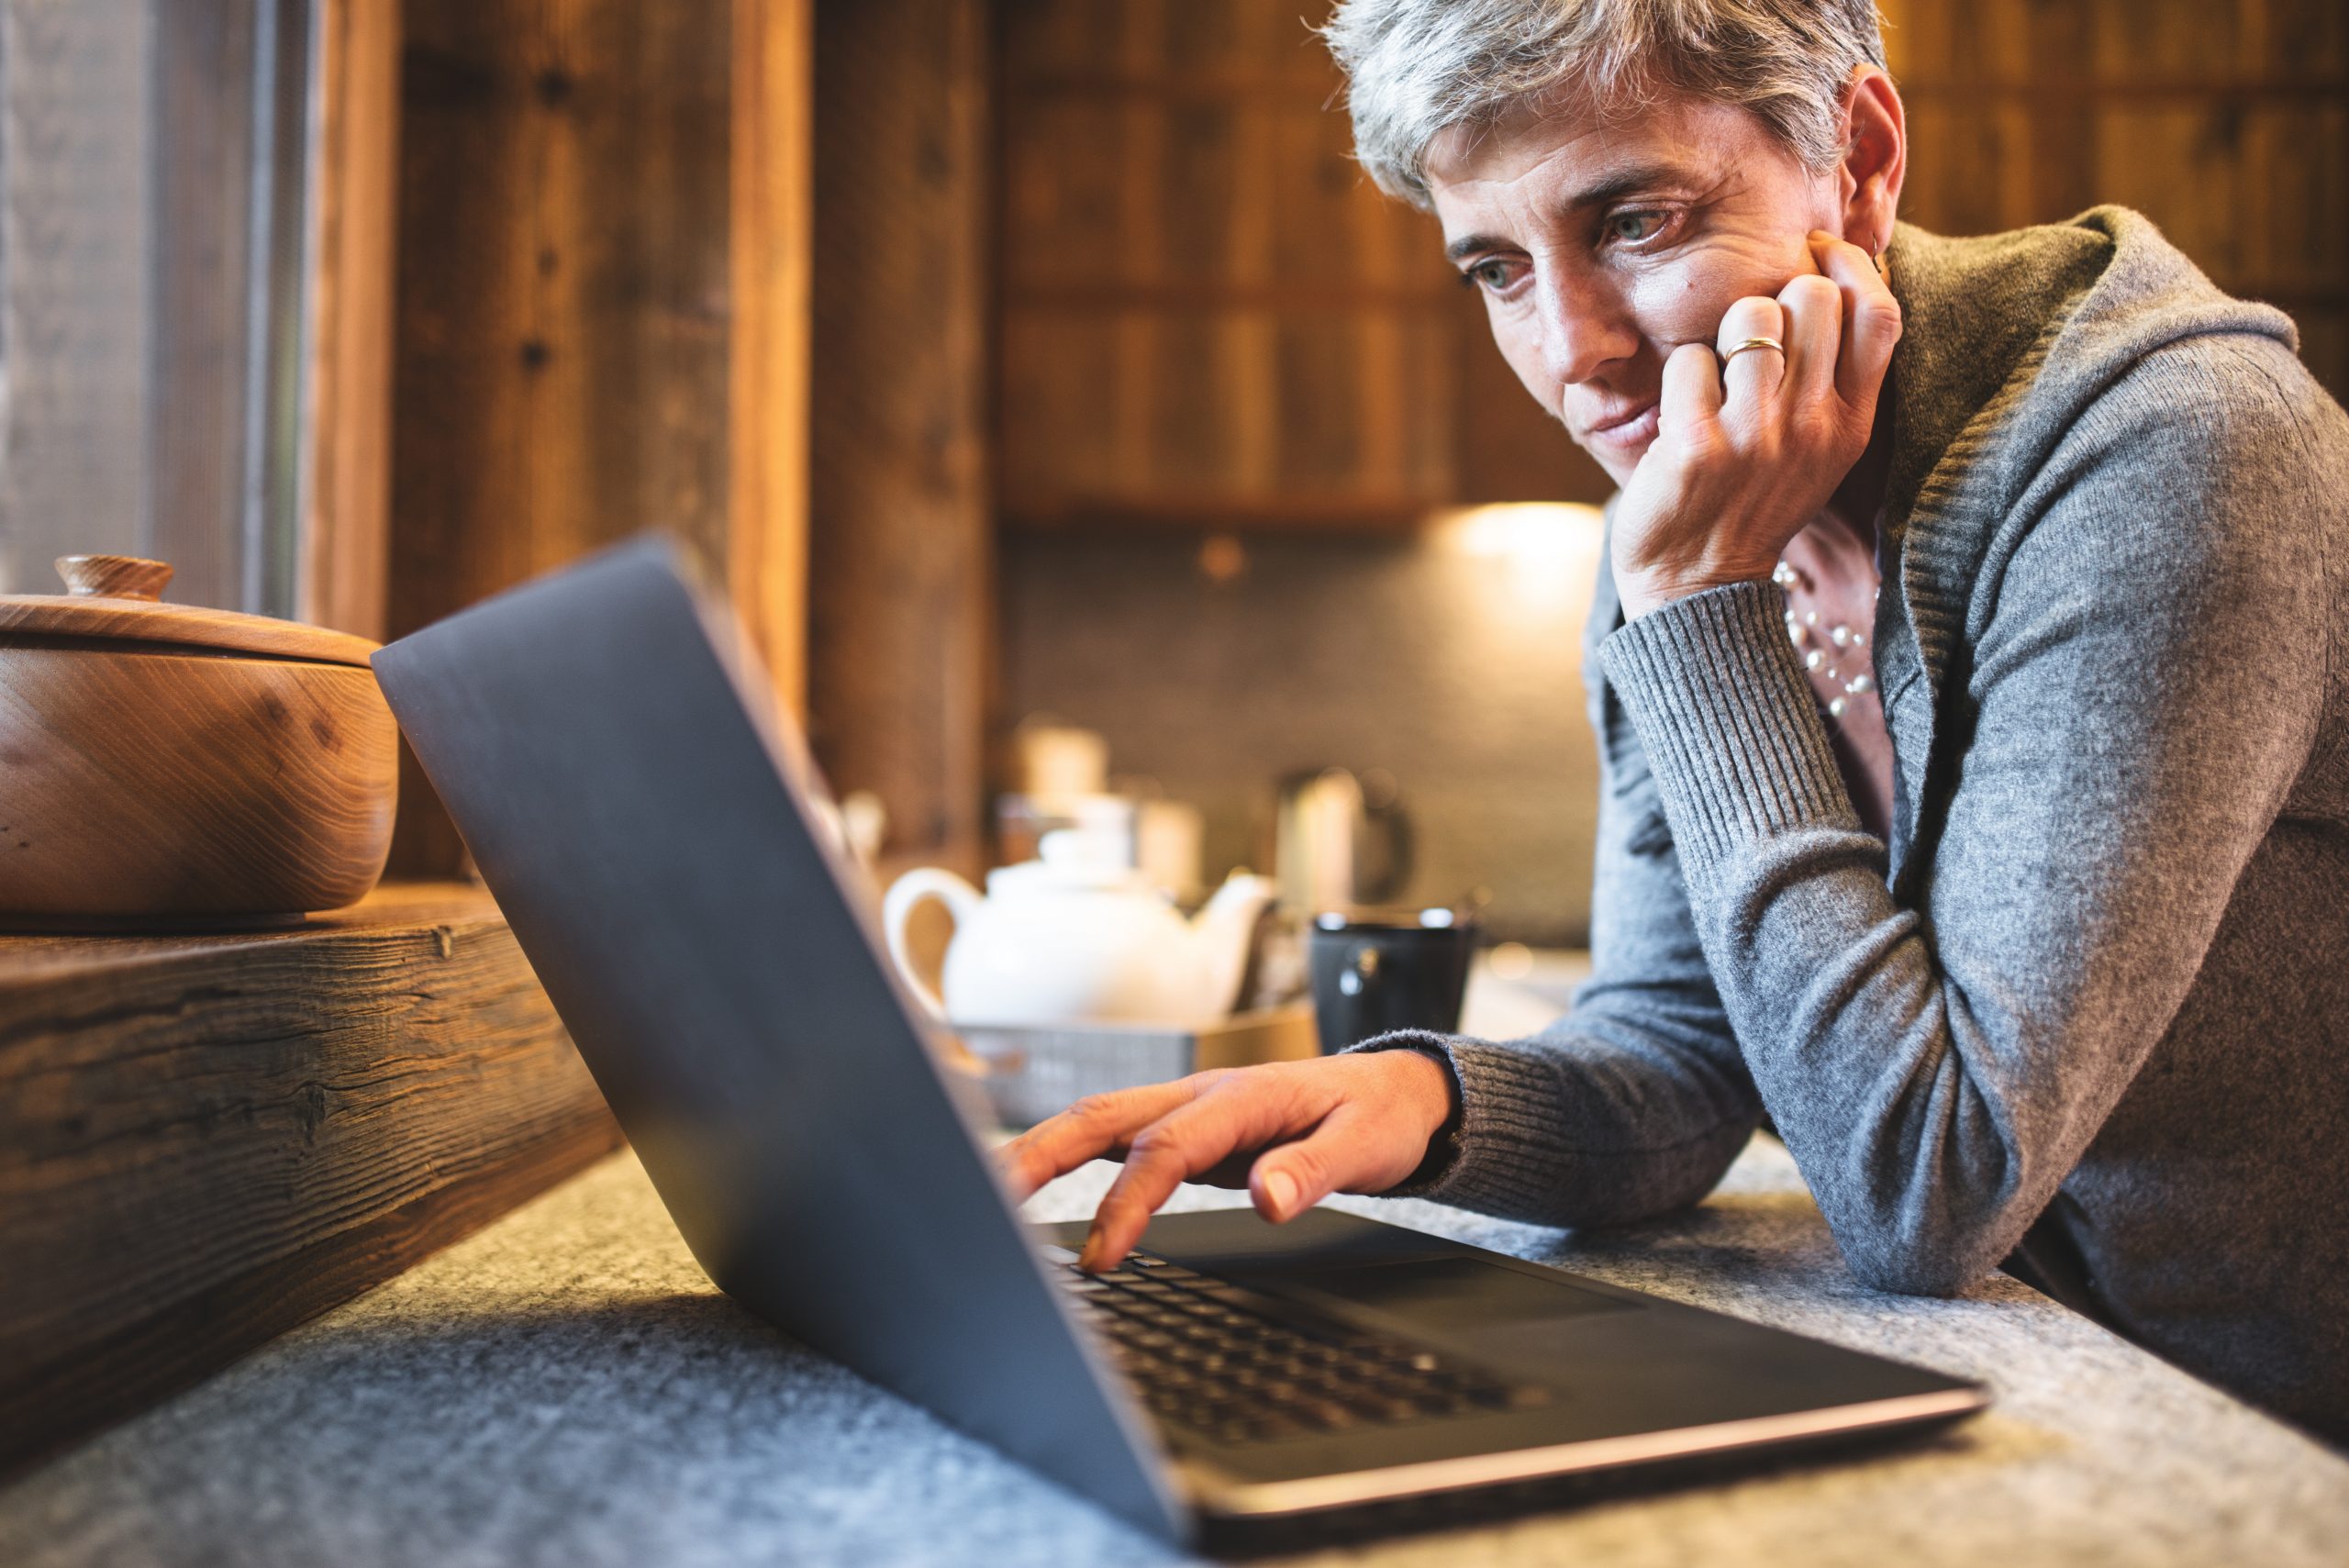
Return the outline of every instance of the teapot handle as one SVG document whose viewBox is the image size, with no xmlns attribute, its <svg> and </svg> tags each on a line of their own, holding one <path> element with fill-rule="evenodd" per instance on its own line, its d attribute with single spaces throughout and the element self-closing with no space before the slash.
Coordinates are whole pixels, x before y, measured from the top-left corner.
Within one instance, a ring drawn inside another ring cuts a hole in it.
<svg viewBox="0 0 2349 1568">
<path fill-rule="evenodd" d="M 907 929 L 914 910 L 932 898 L 945 904 L 958 929 L 977 908 L 983 897 L 965 879 L 941 868 L 919 868 L 904 873 L 890 886 L 884 899 L 884 925 L 890 954 L 906 984 L 941 1021 L 947 1018 L 944 1001 L 936 986 L 917 970 L 907 940 Z"/>
</svg>

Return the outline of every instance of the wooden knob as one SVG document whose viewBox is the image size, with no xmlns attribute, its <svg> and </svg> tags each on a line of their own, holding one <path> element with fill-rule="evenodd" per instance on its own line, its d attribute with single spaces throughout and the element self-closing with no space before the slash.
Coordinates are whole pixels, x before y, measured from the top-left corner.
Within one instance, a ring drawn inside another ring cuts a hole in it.
<svg viewBox="0 0 2349 1568">
<path fill-rule="evenodd" d="M 96 596 L 157 602 L 174 573 L 169 563 L 128 556 L 94 554 L 60 557 L 54 563 L 72 596 Z"/>
</svg>

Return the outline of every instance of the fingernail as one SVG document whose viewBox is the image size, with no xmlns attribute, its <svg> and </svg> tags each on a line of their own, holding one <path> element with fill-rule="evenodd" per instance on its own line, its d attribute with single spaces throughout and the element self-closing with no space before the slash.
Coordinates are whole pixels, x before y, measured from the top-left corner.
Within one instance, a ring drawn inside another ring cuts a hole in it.
<svg viewBox="0 0 2349 1568">
<path fill-rule="evenodd" d="M 1097 1272 L 1099 1246 L 1099 1227 L 1097 1223 L 1089 1229 L 1078 1257 L 1078 1266 L 1081 1271 L 1088 1273 Z"/>
<path fill-rule="evenodd" d="M 1275 1219 L 1286 1219 L 1297 1198 L 1298 1187 L 1295 1178 L 1281 1170 L 1267 1173 L 1263 1182 L 1264 1192 Z"/>
</svg>

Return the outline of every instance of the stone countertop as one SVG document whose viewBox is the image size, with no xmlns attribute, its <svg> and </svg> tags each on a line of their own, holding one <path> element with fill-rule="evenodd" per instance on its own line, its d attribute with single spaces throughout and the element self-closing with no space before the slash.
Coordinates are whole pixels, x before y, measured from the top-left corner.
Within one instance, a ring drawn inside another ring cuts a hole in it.
<svg viewBox="0 0 2349 1568">
<path fill-rule="evenodd" d="M 0 1561 L 26 1568 L 99 1564 L 577 1565 L 852 1563 L 1123 1564 L 1180 1562 L 1181 1556 L 768 1328 L 716 1294 L 693 1262 L 631 1155 L 617 1156 L 384 1286 L 279 1340 L 226 1373 L 0 1490 Z M 1943 1436 L 1851 1460 L 1397 1540 L 1328 1555 L 1391 1563 L 2338 1563 L 2349 1531 L 2349 1462 L 2000 1276 L 1950 1302 L 1883 1296 L 1852 1282 L 1781 1147 L 1759 1139 L 1706 1205 L 1664 1222 L 1591 1239 L 1489 1221 L 1428 1204 L 1342 1200 L 1343 1206 L 1672 1296 L 1988 1381 L 1998 1396 L 1992 1411 Z M 1040 1218 L 1078 1216 L 1109 1174 L 1094 1165 L 1038 1196 Z M 1185 1207 L 1230 1201 L 1230 1194 L 1186 1188 Z"/>
<path fill-rule="evenodd" d="M 715 1292 L 687 1253 L 632 1156 L 619 1155 L 378 1289 L 279 1340 L 223 1374 L 0 1489 L 0 1562 L 29 1568 L 97 1564 L 579 1565 L 851 1563 L 1124 1564 L 1185 1562 L 1177 1550 L 1136 1531 L 755 1320 Z M 1341 1198 L 1341 1207 L 1989 1383 L 1997 1403 L 1967 1425 L 1880 1453 L 1333 1551 L 1327 1561 L 1597 1564 L 2177 1563 L 2339 1564 L 2349 1532 L 2349 1461 L 1998 1275 L 1947 1302 L 1878 1295 L 1852 1281 L 1784 1149 L 1758 1138 L 1707 1203 L 1673 1219 L 1592 1237 L 1510 1225 L 1423 1203 Z M 1468 1022 L 1488 1034 L 1538 1026 L 1546 995 L 1480 980 Z M 1112 1173 L 1095 1164 L 1046 1190 L 1030 1207 L 1039 1219 L 1080 1217 Z M 1236 1195 L 1186 1187 L 1178 1207 L 1230 1203 Z M 1541 959 L 1531 979 L 1571 977 L 1572 963 Z"/>
</svg>

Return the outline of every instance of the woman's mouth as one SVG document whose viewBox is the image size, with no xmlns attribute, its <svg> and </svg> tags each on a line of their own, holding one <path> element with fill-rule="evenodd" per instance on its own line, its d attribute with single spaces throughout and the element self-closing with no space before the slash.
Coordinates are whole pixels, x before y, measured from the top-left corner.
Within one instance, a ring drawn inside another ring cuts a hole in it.
<svg viewBox="0 0 2349 1568">
<path fill-rule="evenodd" d="M 1649 402 L 1592 427 L 1588 433 L 1591 440 L 1619 450 L 1625 450 L 1643 447 L 1656 435 L 1658 404 Z"/>
</svg>

